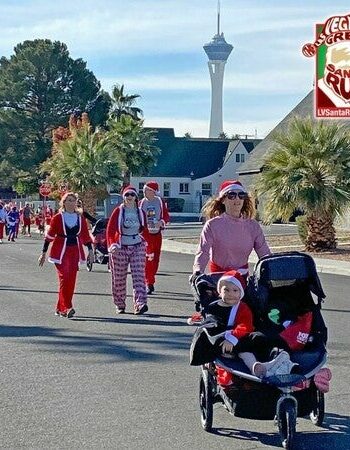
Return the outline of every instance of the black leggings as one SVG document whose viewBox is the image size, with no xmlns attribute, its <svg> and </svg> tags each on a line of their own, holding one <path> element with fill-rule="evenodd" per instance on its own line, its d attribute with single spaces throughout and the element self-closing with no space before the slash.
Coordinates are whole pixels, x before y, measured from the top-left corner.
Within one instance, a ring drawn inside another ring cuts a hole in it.
<svg viewBox="0 0 350 450">
<path fill-rule="evenodd" d="M 248 335 L 240 339 L 236 346 L 234 348 L 234 353 L 249 352 L 254 354 L 257 360 L 263 362 L 271 360 L 271 353 L 274 348 L 285 349 L 283 350 L 289 351 L 289 348 L 285 341 L 278 335 L 272 336 L 265 334 L 261 332 L 253 332 Z"/>
</svg>

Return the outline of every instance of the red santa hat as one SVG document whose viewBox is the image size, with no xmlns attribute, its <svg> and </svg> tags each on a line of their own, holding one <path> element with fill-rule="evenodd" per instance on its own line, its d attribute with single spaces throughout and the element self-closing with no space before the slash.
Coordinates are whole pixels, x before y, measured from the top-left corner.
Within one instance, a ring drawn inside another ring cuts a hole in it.
<svg viewBox="0 0 350 450">
<path fill-rule="evenodd" d="M 220 292 L 222 282 L 224 281 L 229 282 L 233 284 L 237 287 L 239 288 L 241 294 L 240 298 L 241 300 L 244 296 L 244 288 L 246 287 L 246 283 L 244 278 L 241 273 L 235 270 L 231 270 L 224 273 L 224 274 L 219 280 L 217 286 L 218 292 Z"/>
<path fill-rule="evenodd" d="M 227 193 L 234 190 L 238 190 L 245 193 L 247 192 L 245 188 L 240 181 L 236 180 L 225 180 L 220 186 L 219 194 L 219 198 L 220 198 L 224 197 Z"/>
<path fill-rule="evenodd" d="M 151 190 L 156 193 L 159 191 L 159 186 L 157 182 L 155 181 L 150 181 L 146 183 L 145 183 L 143 187 L 143 191 L 144 193 L 146 188 L 147 188 Z"/>
<path fill-rule="evenodd" d="M 138 193 L 135 187 L 131 185 L 129 185 L 125 187 L 124 188 L 122 192 L 123 197 L 126 193 L 134 193 L 136 197 L 138 197 Z"/>
</svg>

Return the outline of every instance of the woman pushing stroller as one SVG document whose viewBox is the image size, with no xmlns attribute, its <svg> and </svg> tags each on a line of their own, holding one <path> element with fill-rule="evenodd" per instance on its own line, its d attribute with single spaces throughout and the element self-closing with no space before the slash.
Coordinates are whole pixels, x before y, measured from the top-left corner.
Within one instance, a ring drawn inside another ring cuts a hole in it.
<svg viewBox="0 0 350 450">
<path fill-rule="evenodd" d="M 251 197 L 240 181 L 236 180 L 228 180 L 221 183 L 219 194 L 207 202 L 203 208 L 203 214 L 207 220 L 201 233 L 198 249 L 195 257 L 191 281 L 204 272 L 209 262 L 209 272 L 225 272 L 231 270 L 238 270 L 246 279 L 248 272 L 248 258 L 253 249 L 260 258 L 271 253 L 260 225 L 254 218 L 255 212 L 254 204 Z M 188 322 L 195 325 L 202 318 L 195 313 Z"/>
</svg>

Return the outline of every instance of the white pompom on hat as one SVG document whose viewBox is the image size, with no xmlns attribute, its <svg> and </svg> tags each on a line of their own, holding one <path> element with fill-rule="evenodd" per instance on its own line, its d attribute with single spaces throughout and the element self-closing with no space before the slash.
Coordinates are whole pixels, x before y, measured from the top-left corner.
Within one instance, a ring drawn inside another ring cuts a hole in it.
<svg viewBox="0 0 350 450">
<path fill-rule="evenodd" d="M 219 198 L 220 198 L 224 197 L 227 193 L 231 191 L 238 190 L 242 192 L 247 193 L 247 191 L 240 181 L 236 180 L 225 180 L 220 186 L 219 194 Z"/>
<path fill-rule="evenodd" d="M 221 283 L 224 281 L 229 282 L 233 284 L 240 289 L 241 294 L 240 298 L 241 300 L 244 296 L 244 289 L 246 285 L 245 279 L 244 278 L 241 273 L 235 270 L 231 270 L 224 273 L 224 274 L 219 280 L 217 286 L 218 292 L 220 292 L 221 287 Z"/>
</svg>

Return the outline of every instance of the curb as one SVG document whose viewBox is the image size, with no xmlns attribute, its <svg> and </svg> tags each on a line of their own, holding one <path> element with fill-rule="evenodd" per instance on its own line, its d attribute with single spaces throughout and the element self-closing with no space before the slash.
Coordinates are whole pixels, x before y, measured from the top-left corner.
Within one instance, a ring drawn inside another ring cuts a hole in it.
<svg viewBox="0 0 350 450">
<path fill-rule="evenodd" d="M 319 273 L 331 274 L 336 275 L 350 276 L 350 262 L 328 259 L 317 258 L 313 258 L 315 262 L 317 271 Z M 162 250 L 176 253 L 187 254 L 195 255 L 197 248 L 197 244 L 192 244 L 184 243 L 168 239 L 163 239 Z M 259 260 L 255 253 L 250 255 L 248 262 L 254 264 Z"/>
</svg>

